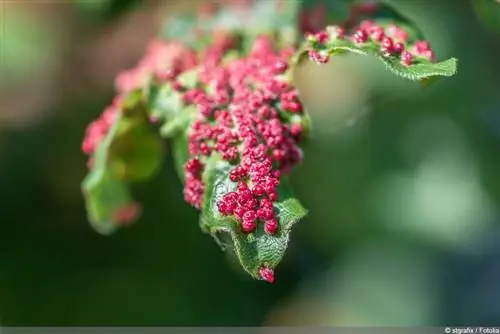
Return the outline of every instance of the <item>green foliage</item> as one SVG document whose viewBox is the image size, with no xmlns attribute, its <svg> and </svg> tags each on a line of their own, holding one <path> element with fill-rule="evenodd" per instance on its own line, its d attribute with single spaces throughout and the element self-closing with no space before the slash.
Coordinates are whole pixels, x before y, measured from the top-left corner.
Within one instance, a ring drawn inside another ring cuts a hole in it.
<svg viewBox="0 0 500 334">
<path fill-rule="evenodd" d="M 106 139 L 99 145 L 94 156 L 94 160 L 92 169 L 82 183 L 82 189 L 86 202 L 86 206 L 89 220 L 93 228 L 99 233 L 106 235 L 113 233 L 121 224 L 115 217 L 116 211 L 129 206 L 133 203 L 131 196 L 130 191 L 126 183 L 123 179 L 123 173 L 110 157 L 109 147 L 119 127 L 119 121 L 117 121 L 111 129 Z"/>
<path fill-rule="evenodd" d="M 380 43 L 369 38 L 366 42 L 360 43 L 353 42 L 350 37 L 340 36 L 337 35 L 337 26 L 329 26 L 326 30 L 329 36 L 327 43 L 319 43 L 316 38 L 311 37 L 304 42 L 295 59 L 295 65 L 297 65 L 305 58 L 310 50 L 316 51 L 319 55 L 330 57 L 351 53 L 370 56 L 374 57 L 382 61 L 388 70 L 401 77 L 413 81 L 418 81 L 424 87 L 435 81 L 438 77 L 447 76 L 445 77 L 453 76 L 457 70 L 457 60 L 454 58 L 439 62 L 423 57 L 414 57 L 411 65 L 405 65 L 401 63 L 401 59 L 399 54 L 383 52 Z M 405 48 L 411 47 L 416 42 L 424 40 L 423 32 L 411 21 L 404 17 L 390 6 L 382 3 L 378 3 L 374 11 L 363 12 L 353 7 L 350 18 L 346 24 L 346 27 L 350 33 L 356 28 L 359 23 L 368 20 L 387 31 L 390 26 L 396 26 L 401 30 L 405 32 L 407 36 L 403 44 Z"/>
<path fill-rule="evenodd" d="M 82 183 L 82 190 L 85 198 L 89 221 L 97 232 L 107 235 L 112 233 L 119 227 L 137 218 L 137 213 L 133 212 L 137 206 L 132 199 L 128 183 L 147 180 L 157 172 L 161 165 L 163 153 L 163 148 L 158 136 L 153 134 L 150 130 L 142 102 L 142 93 L 135 91 L 126 97 L 117 113 L 113 123 L 105 138 L 98 146 L 94 154 L 91 169 Z M 129 211 L 132 217 L 119 217 Z"/>
<path fill-rule="evenodd" d="M 332 39 L 327 44 L 319 46 L 316 42 L 307 41 L 303 50 L 296 59 L 296 64 L 299 64 L 303 59 L 307 57 L 307 52 L 312 48 L 323 54 L 330 56 L 336 56 L 348 53 L 372 56 L 382 61 L 387 68 L 392 72 L 397 75 L 408 80 L 421 82 L 423 85 L 427 85 L 438 77 L 443 76 L 453 76 L 457 70 L 457 60 L 454 58 L 439 62 L 434 62 L 421 58 L 413 64 L 409 66 L 402 65 L 398 56 L 386 55 L 380 50 L 380 46 L 372 42 L 367 42 L 360 45 L 348 40 Z"/>
<path fill-rule="evenodd" d="M 347 1 L 254 0 L 247 8 L 228 2 L 223 7 L 216 5 L 208 12 L 172 18 L 164 30 L 164 36 L 170 39 L 180 40 L 195 49 L 200 58 L 216 38 L 231 36 L 237 42 L 222 55 L 223 62 L 243 57 L 258 35 L 265 34 L 278 46 L 296 46 L 303 42 L 289 65 L 296 66 L 312 51 L 318 55 L 332 57 L 349 53 L 372 56 L 381 60 L 391 72 L 402 77 L 425 85 L 442 76 L 453 76 L 456 72 L 457 60 L 453 58 L 435 63 L 431 57 L 414 57 L 409 65 L 402 64 L 399 53 L 383 52 L 380 43 L 369 39 L 362 43 L 355 43 L 348 37 L 337 37 L 336 26 L 327 28 L 329 40 L 320 42 L 316 36 L 303 41 L 302 32 L 311 22 L 303 22 L 303 18 L 315 11 L 321 15 L 312 19 L 330 23 L 342 23 L 349 32 L 364 19 L 374 20 L 383 29 L 395 24 L 407 34 L 404 47 L 409 48 L 423 37 L 421 31 L 389 6 L 382 4 L 367 7 Z M 127 96 L 120 112 L 111 130 L 96 152 L 94 166 L 83 184 L 90 219 L 96 230 L 107 235 L 124 223 L 116 220 L 116 211 L 133 205 L 127 186 L 128 182 L 144 180 L 152 176 L 159 167 L 162 155 L 158 139 L 149 132 L 151 118 L 158 125 L 161 136 L 170 141 L 170 148 L 179 177 L 185 182 L 185 163 L 191 158 L 188 152 L 188 139 L 193 121 L 200 115 L 196 106 L 183 103 L 183 91 L 195 88 L 205 92 L 210 89 L 210 85 L 198 81 L 197 74 L 200 68 L 194 68 L 182 73 L 175 78 L 179 88 L 167 80 L 163 81 L 155 79 L 157 73 L 153 73 L 148 84 Z M 236 190 L 237 183 L 230 180 L 229 174 L 233 166 L 212 150 L 197 159 L 202 168 L 202 180 L 199 174 L 190 174 L 191 180 L 196 180 L 196 196 L 203 194 L 201 203 L 200 226 L 203 231 L 213 236 L 222 247 L 233 249 L 244 270 L 254 278 L 262 279 L 259 269 L 265 267 L 272 270 L 281 262 L 289 243 L 292 226 L 307 215 L 307 211 L 293 195 L 286 176 L 281 176 L 278 188 L 278 200 L 273 203 L 279 227 L 276 236 L 265 232 L 263 224 L 258 224 L 254 232 L 243 232 L 241 224 L 232 215 L 224 216 L 219 211 L 220 200 L 227 194 Z M 279 112 L 280 122 L 286 122 L 290 133 L 292 124 L 301 124 L 300 128 L 306 137 L 310 129 L 310 121 L 307 114 L 302 113 L 303 106 L 291 113 L 283 111 L 286 100 L 277 100 L 278 104 L 272 106 Z M 207 116 L 206 125 L 216 121 Z M 285 68 L 284 73 L 289 66 L 277 63 L 278 67 Z M 221 235 L 226 237 L 222 243 Z"/>
<path fill-rule="evenodd" d="M 169 83 L 160 85 L 156 83 L 152 82 L 149 88 L 148 95 L 148 108 L 151 116 L 156 118 L 161 122 L 160 133 L 163 138 L 171 139 L 171 151 L 174 157 L 175 167 L 180 178 L 184 179 L 183 166 L 188 159 L 187 146 L 187 134 L 188 128 L 193 119 L 196 114 L 196 110 L 191 106 L 185 106 L 182 101 L 181 94 L 175 91 Z M 194 88 L 195 84 L 195 71 L 189 71 L 182 74 L 177 80 L 186 87 Z"/>
</svg>

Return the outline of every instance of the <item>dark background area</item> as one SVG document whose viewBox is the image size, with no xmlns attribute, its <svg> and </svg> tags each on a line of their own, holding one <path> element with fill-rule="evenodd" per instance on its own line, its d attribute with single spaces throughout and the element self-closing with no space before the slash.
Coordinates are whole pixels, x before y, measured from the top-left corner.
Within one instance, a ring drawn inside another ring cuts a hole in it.
<svg viewBox="0 0 500 334">
<path fill-rule="evenodd" d="M 394 1 L 395 6 L 421 26 L 440 58 L 458 57 L 460 69 L 455 77 L 444 79 L 425 90 L 391 75 L 375 60 L 355 56 L 336 59 L 325 68 L 307 66 L 300 71 L 299 84 L 310 107 L 314 133 L 305 150 L 305 161 L 293 174 L 294 191 L 310 214 L 296 226 L 291 246 L 273 285 L 251 280 L 229 254 L 222 253 L 214 241 L 199 230 L 196 211 L 183 202 L 180 184 L 168 155 L 162 172 L 153 180 L 136 188 L 136 197 L 145 209 L 140 222 L 109 237 L 100 236 L 89 227 L 79 186 L 87 170 L 80 144 L 86 124 L 98 115 L 113 97 L 113 77 L 120 71 L 135 65 L 149 40 L 160 31 L 165 20 L 182 10 L 193 10 L 201 1 L 133 1 L 109 7 L 110 1 L 50 2 L 2 1 L 0 124 L 0 325 L 182 325 L 186 326 L 331 325 L 500 325 L 500 235 L 498 210 L 500 202 L 500 48 L 500 37 L 481 23 L 468 1 Z"/>
</svg>

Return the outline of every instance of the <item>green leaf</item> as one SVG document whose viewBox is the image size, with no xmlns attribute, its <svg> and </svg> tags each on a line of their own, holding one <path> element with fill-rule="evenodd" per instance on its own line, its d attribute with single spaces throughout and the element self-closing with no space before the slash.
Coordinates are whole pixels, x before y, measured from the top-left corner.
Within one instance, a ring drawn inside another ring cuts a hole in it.
<svg viewBox="0 0 500 334">
<path fill-rule="evenodd" d="M 184 180 L 184 163 L 188 160 L 187 143 L 187 135 L 188 127 L 196 114 L 196 110 L 194 106 L 186 106 L 183 104 L 181 94 L 172 89 L 171 85 L 167 83 L 159 86 L 152 82 L 148 92 L 148 103 L 150 114 L 163 122 L 159 132 L 162 137 L 171 139 L 170 149 L 173 156 L 176 171 L 180 179 Z M 190 88 L 194 88 L 196 84 L 196 70 L 185 72 L 178 76 L 177 80 L 185 87 Z"/>
<path fill-rule="evenodd" d="M 119 121 L 117 121 L 110 130 L 105 140 L 100 143 L 94 156 L 94 162 L 91 170 L 82 183 L 82 190 L 86 203 L 88 219 L 92 227 L 99 233 L 104 235 L 108 235 L 114 232 L 118 227 L 122 225 L 116 218 L 116 213 L 120 210 L 129 207 L 134 203 L 131 197 L 129 189 L 126 183 L 120 178 L 115 165 L 111 161 L 108 148 L 119 127 Z"/>
<path fill-rule="evenodd" d="M 109 138 L 109 142 L 106 148 L 109 156 L 109 161 L 113 163 L 117 171 L 122 179 L 132 182 L 145 181 L 156 173 L 160 168 L 163 157 L 163 147 L 159 136 L 155 134 L 151 131 L 144 101 L 144 93 L 140 90 L 135 90 L 126 95 L 123 99 L 121 105 L 121 109 L 115 121 L 116 130 L 108 134 Z"/>
<path fill-rule="evenodd" d="M 287 183 L 284 179 L 278 189 L 279 201 L 275 204 L 276 216 L 279 222 L 279 232 L 273 236 L 268 235 L 264 232 L 263 224 L 259 224 L 254 233 L 246 234 L 241 231 L 237 222 L 232 218 L 225 217 L 220 215 L 217 208 L 217 201 L 221 199 L 224 194 L 235 190 L 236 184 L 230 181 L 228 175 L 231 165 L 214 155 L 207 164 L 204 174 L 204 181 L 206 186 L 200 222 L 202 230 L 217 238 L 218 234 L 225 233 L 230 235 L 233 248 L 238 259 L 245 271 L 255 278 L 259 278 L 258 271 L 261 266 L 265 266 L 269 268 L 275 268 L 282 259 L 288 246 L 291 231 L 294 224 L 307 215 L 307 211 L 293 196 Z"/>
<path fill-rule="evenodd" d="M 500 32 L 500 1 L 496 0 L 473 0 L 472 2 L 474 10 L 476 14 L 485 25 L 492 30 L 497 31 L 495 32 Z"/>
<path fill-rule="evenodd" d="M 350 39 L 360 22 L 367 19 L 384 29 L 386 34 L 398 33 L 398 41 L 402 41 L 403 48 L 410 51 L 413 46 L 423 41 L 423 34 L 414 23 L 404 17 L 390 6 L 385 4 L 372 2 L 368 7 L 362 3 L 352 4 L 350 17 L 346 25 L 348 36 L 337 36 L 337 26 L 328 26 L 326 30 L 329 35 L 328 41 L 322 45 L 313 37 L 308 38 L 303 47 L 296 57 L 293 65 L 300 63 L 311 50 L 321 57 L 330 57 L 350 53 L 375 57 L 382 61 L 387 68 L 396 75 L 412 81 L 418 81 L 424 87 L 435 81 L 438 77 L 447 76 L 453 76 L 457 70 L 457 60 L 453 58 L 435 63 L 431 56 L 424 57 L 420 54 L 412 56 L 411 65 L 402 64 L 400 55 L 383 52 L 381 43 L 368 37 L 368 41 L 361 43 L 356 43 Z"/>
<path fill-rule="evenodd" d="M 163 146 L 158 136 L 151 133 L 144 124 L 143 126 L 133 127 L 115 139 L 110 146 L 110 152 L 115 162 L 119 167 L 123 178 L 134 182 L 146 180 L 158 171 L 161 166 L 163 155 Z"/>
<path fill-rule="evenodd" d="M 112 170 L 108 169 L 101 169 L 90 172 L 83 182 L 82 188 L 86 202 L 86 206 L 88 218 L 91 225 L 98 233 L 105 235 L 109 235 L 124 224 L 117 220 L 116 215 L 118 211 L 135 206 L 128 187 L 123 181 L 118 178 Z"/>
<path fill-rule="evenodd" d="M 439 62 L 432 62 L 421 58 L 416 60 L 414 64 L 407 66 L 401 64 L 399 56 L 387 55 L 383 54 L 380 50 L 380 46 L 373 42 L 367 42 L 361 45 L 358 45 L 351 41 L 347 40 L 333 38 L 324 46 L 311 46 L 307 41 L 303 52 L 302 50 L 296 60 L 296 64 L 301 62 L 307 55 L 308 49 L 314 49 L 330 56 L 335 56 L 350 53 L 372 56 L 381 60 L 390 71 L 399 76 L 412 81 L 418 81 L 425 85 L 427 85 L 438 77 L 444 76 L 447 77 L 455 75 L 457 70 L 457 59 L 453 58 Z"/>
<path fill-rule="evenodd" d="M 172 90 L 170 84 L 166 84 L 159 87 L 155 87 L 151 88 L 151 92 L 148 100 L 150 115 L 155 117 L 161 120 L 167 120 L 176 116 L 182 107 L 181 95 Z"/>
<path fill-rule="evenodd" d="M 182 101 L 182 95 L 173 89 L 169 83 L 158 86 L 153 83 L 149 88 L 148 93 L 148 107 L 151 116 L 163 122 L 160 132 L 161 136 L 165 138 L 172 138 L 176 136 L 180 133 L 186 130 L 195 113 L 194 107 L 186 107 Z M 184 86 L 188 88 L 194 88 L 196 81 L 195 71 L 189 71 L 182 74 L 178 77 L 178 81 Z"/>
<path fill-rule="evenodd" d="M 192 70 L 186 71 L 182 73 L 177 77 L 177 81 L 185 87 L 188 88 L 193 88 L 195 87 L 197 83 L 198 73 L 197 69 Z"/>
<path fill-rule="evenodd" d="M 82 190 L 86 203 L 87 214 L 92 227 L 99 233 L 109 235 L 121 226 L 129 224 L 137 218 L 139 213 L 138 205 L 132 199 L 128 183 L 130 182 L 143 181 L 153 176 L 160 168 L 163 156 L 163 149 L 159 137 L 150 132 L 147 116 L 144 111 L 143 100 L 138 92 L 132 92 L 123 99 L 114 121 L 105 138 L 99 144 L 94 154 L 92 167 L 82 184 Z"/>
<path fill-rule="evenodd" d="M 171 138 L 176 136 L 186 129 L 189 124 L 190 118 L 189 119 L 189 114 L 185 113 L 181 113 L 178 117 L 173 118 L 172 120 L 168 121 L 162 126 L 160 130 L 160 134 L 165 138 Z"/>
<path fill-rule="evenodd" d="M 380 43 L 369 39 L 364 43 L 359 44 L 355 43 L 348 37 L 336 37 L 336 26 L 330 26 L 327 30 L 330 36 L 329 41 L 322 46 L 314 37 L 309 38 L 296 56 L 292 65 L 296 66 L 304 59 L 309 51 L 313 50 L 321 57 L 330 57 L 350 53 L 375 57 L 382 61 L 387 68 L 396 75 L 412 81 L 418 81 L 424 88 L 438 78 L 444 76 L 451 76 L 457 73 L 457 60 L 453 58 L 444 61 L 438 62 L 419 56 L 413 56 L 412 64 L 408 66 L 401 63 L 400 55 L 392 55 L 382 52 Z M 346 0 L 329 2 L 330 6 L 334 5 L 347 7 L 349 12 L 348 19 L 341 24 L 350 36 L 358 25 L 365 20 L 370 20 L 384 29 L 387 35 L 396 26 L 399 32 L 403 30 L 406 35 L 404 46 L 407 50 L 417 42 L 423 40 L 423 35 L 416 25 L 390 6 L 385 3 L 364 1 L 352 3 Z M 307 8 L 321 5 L 321 0 L 309 2 L 304 2 L 304 9 L 307 13 Z M 337 21 L 343 21 L 339 18 L 331 17 L 328 22 Z"/>
</svg>

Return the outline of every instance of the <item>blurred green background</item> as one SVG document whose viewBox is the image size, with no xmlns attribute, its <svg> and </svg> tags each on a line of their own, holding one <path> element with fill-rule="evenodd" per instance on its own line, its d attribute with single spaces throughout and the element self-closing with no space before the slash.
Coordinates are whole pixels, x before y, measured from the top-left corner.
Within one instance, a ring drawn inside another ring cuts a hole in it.
<svg viewBox="0 0 500 334">
<path fill-rule="evenodd" d="M 150 39 L 160 30 L 165 19 L 183 10 L 193 10 L 201 1 L 118 1 L 112 6 L 108 0 L 38 2 L 1 0 L 2 12 L 0 103 L 0 325 L 224 325 L 231 326 L 298 325 L 350 326 L 371 325 L 500 325 L 500 234 L 498 212 L 500 201 L 500 37 L 480 22 L 468 1 L 392 1 L 398 9 L 421 26 L 440 58 L 459 57 L 459 75 L 438 82 L 424 91 L 416 85 L 394 77 L 376 61 L 355 56 L 336 59 L 325 68 L 306 66 L 300 72 L 298 84 L 310 109 L 315 131 L 305 150 L 305 163 L 294 172 L 293 182 L 297 196 L 311 213 L 296 227 L 287 257 L 279 268 L 274 286 L 249 279 L 230 255 L 222 253 L 214 241 L 199 230 L 196 212 L 183 202 L 181 187 L 168 156 L 161 176 L 137 188 L 137 198 L 144 206 L 144 215 L 136 225 L 107 238 L 92 231 L 87 222 L 79 184 L 87 172 L 80 144 L 86 124 L 98 115 L 113 97 L 113 76 L 135 64 Z"/>
</svg>

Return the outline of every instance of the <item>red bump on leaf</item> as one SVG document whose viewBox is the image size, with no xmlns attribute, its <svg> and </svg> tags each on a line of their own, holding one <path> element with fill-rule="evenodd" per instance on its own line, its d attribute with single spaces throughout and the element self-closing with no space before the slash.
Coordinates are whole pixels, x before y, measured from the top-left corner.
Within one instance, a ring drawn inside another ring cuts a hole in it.
<svg viewBox="0 0 500 334">
<path fill-rule="evenodd" d="M 276 234 L 276 233 L 278 230 L 279 225 L 276 219 L 270 219 L 265 222 L 264 229 L 267 234 L 272 235 Z"/>
<path fill-rule="evenodd" d="M 386 55 L 390 55 L 394 53 L 394 46 L 393 41 L 389 36 L 388 38 L 387 36 L 383 38 L 381 42 L 381 49 L 382 53 Z"/>
<path fill-rule="evenodd" d="M 401 63 L 406 66 L 410 66 L 411 65 L 413 61 L 413 57 L 411 53 L 407 51 L 403 51 L 401 54 Z"/>
<path fill-rule="evenodd" d="M 328 41 L 330 37 L 329 34 L 325 31 L 321 31 L 315 34 L 315 39 L 316 39 L 318 43 L 322 44 L 326 44 Z"/>
<path fill-rule="evenodd" d="M 244 233 L 250 233 L 254 231 L 256 227 L 256 226 L 255 222 L 251 221 L 244 221 L 241 223 L 241 227 Z"/>
<path fill-rule="evenodd" d="M 362 29 L 357 29 L 352 36 L 353 41 L 358 44 L 362 44 L 366 42 L 368 39 L 368 35 L 366 31 Z"/>
<path fill-rule="evenodd" d="M 276 74 L 281 74 L 287 71 L 288 69 L 288 63 L 282 60 L 277 60 L 274 65 L 274 69 Z"/>
<path fill-rule="evenodd" d="M 315 50 L 309 50 L 308 52 L 308 56 L 310 60 L 318 64 L 324 64 L 328 62 L 329 58 L 328 54 L 324 53 L 321 53 Z"/>
<path fill-rule="evenodd" d="M 395 41 L 400 42 L 406 42 L 408 38 L 408 34 L 405 30 L 398 26 L 394 24 L 391 24 L 386 27 L 385 32 L 386 30 L 386 35 L 390 37 Z"/>
<path fill-rule="evenodd" d="M 269 283 L 273 283 L 275 278 L 274 275 L 274 271 L 270 268 L 266 267 L 262 267 L 258 269 L 258 274 L 261 279 Z"/>
<path fill-rule="evenodd" d="M 398 42 L 393 45 L 393 49 L 394 53 L 399 54 L 404 50 L 404 45 L 402 43 Z"/>
</svg>

